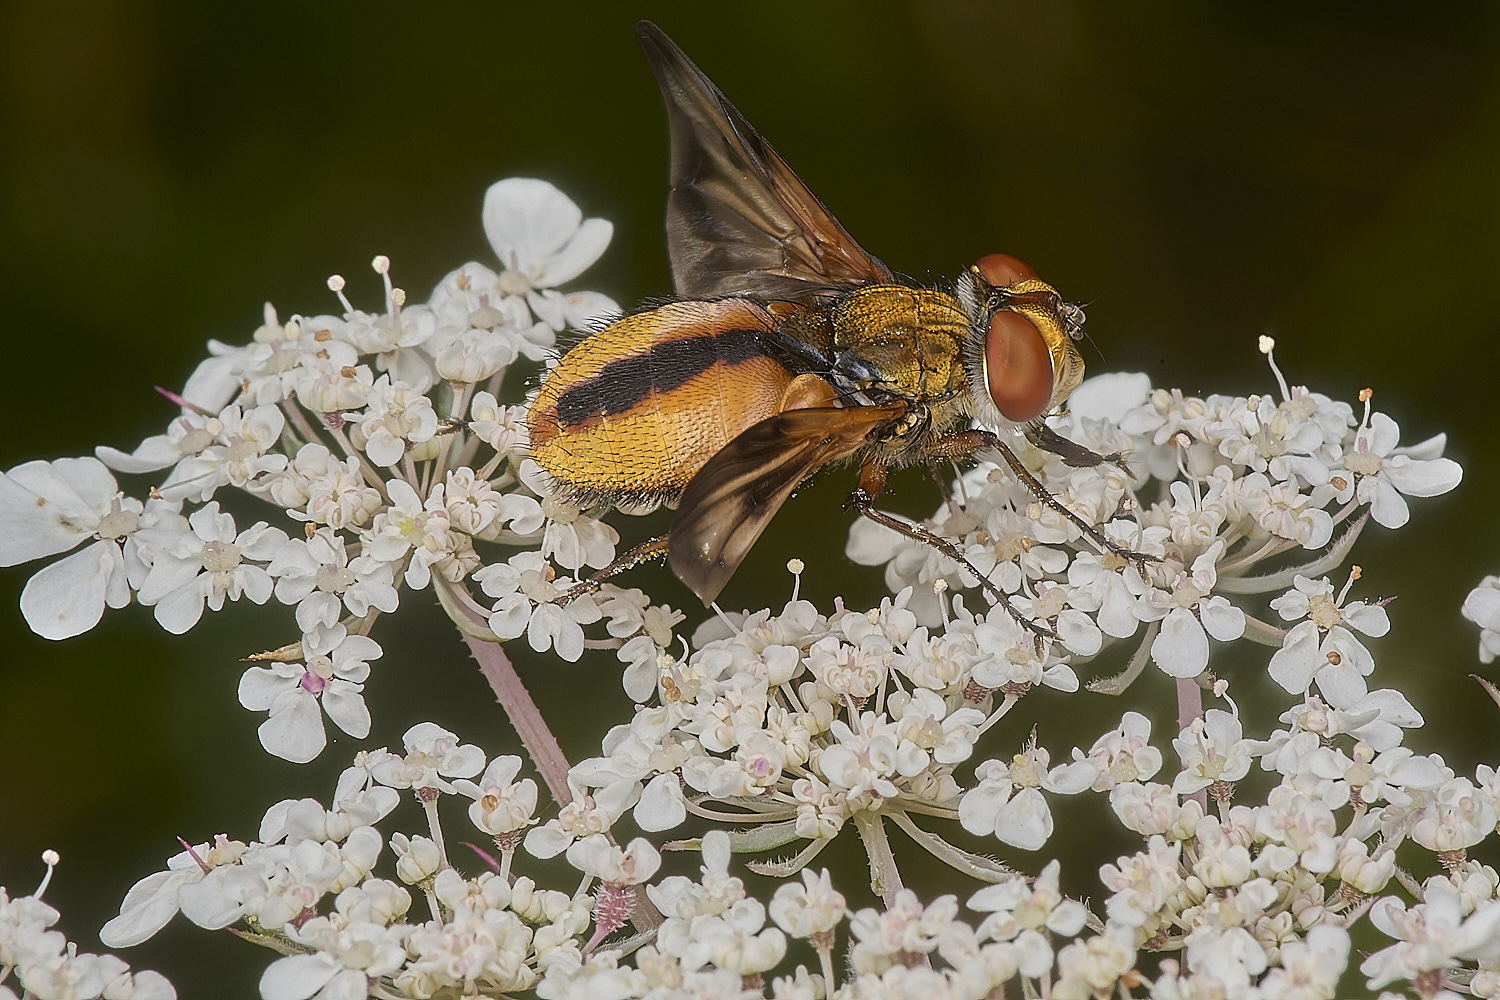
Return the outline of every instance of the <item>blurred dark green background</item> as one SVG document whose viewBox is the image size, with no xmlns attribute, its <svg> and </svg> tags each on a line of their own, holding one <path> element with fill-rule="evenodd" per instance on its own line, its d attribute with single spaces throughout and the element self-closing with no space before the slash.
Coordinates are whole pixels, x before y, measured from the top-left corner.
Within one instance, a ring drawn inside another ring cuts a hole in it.
<svg viewBox="0 0 1500 1000">
<path fill-rule="evenodd" d="M 1069 297 L 1090 302 L 1091 370 L 1138 370 L 1194 393 L 1273 390 L 1254 338 L 1272 331 L 1288 378 L 1349 401 L 1367 385 L 1410 443 L 1443 430 L 1467 475 L 1459 493 L 1414 504 L 1414 523 L 1396 535 L 1372 526 L 1356 551 L 1363 596 L 1394 595 L 1392 637 L 1375 644 L 1380 683 L 1405 689 L 1430 722 L 1409 744 L 1443 753 L 1460 772 L 1493 753 L 1499 712 L 1470 680 L 1478 631 L 1457 615 L 1464 593 L 1500 563 L 1494 466 L 1500 274 L 1500 8 L 1472 3 L 1419 13 L 1409 4 L 1117 5 L 1038 3 L 613 4 L 305 4 L 21 3 L 0 8 L 0 273 L 10 425 L 0 444 L 0 466 L 136 443 L 173 415 L 151 386 L 179 386 L 212 336 L 243 344 L 269 298 L 286 314 L 331 309 L 326 275 L 346 274 L 356 305 L 375 307 L 378 287 L 366 264 L 382 252 L 416 301 L 451 267 L 489 254 L 478 220 L 484 187 L 505 175 L 545 176 L 617 228 L 611 252 L 580 284 L 629 303 L 670 290 L 662 230 L 667 144 L 659 97 L 630 30 L 636 17 L 653 17 L 700 63 L 867 248 L 907 274 L 949 276 L 986 251 L 1017 252 Z M 85 950 L 128 886 L 178 849 L 174 838 L 253 837 L 262 809 L 284 795 L 330 796 L 334 774 L 358 746 L 345 739 L 308 768 L 269 759 L 235 698 L 239 655 L 294 639 L 286 610 L 235 606 L 180 639 L 165 635 L 141 608 L 109 613 L 102 628 L 60 645 L 32 637 L 16 607 L 29 567 L 0 574 L 0 882 L 20 894 L 34 887 L 47 846 L 65 859 L 49 896 Z M 367 690 L 377 723 L 368 746 L 396 744 L 407 725 L 432 717 L 496 754 L 517 745 L 460 646 L 421 594 L 375 633 L 386 649 Z M 845 477 L 831 476 L 792 503 L 726 593 L 727 605 L 756 607 L 785 600 L 787 557 L 803 555 L 811 594 L 874 598 L 880 579 L 843 563 Z M 627 716 L 610 655 L 571 666 L 529 658 L 522 663 L 575 759 L 595 751 L 604 729 Z M 269 955 L 178 923 L 127 959 L 169 973 L 183 996 L 249 996 Z M 1048 714 L 1041 741 L 1060 756 L 1118 720 L 1119 701 L 1039 695 L 1025 706 Z M 1263 727 L 1285 701 L 1255 677 L 1265 658 L 1254 649 L 1222 669 L 1252 724 Z M 1059 809 L 1060 836 L 1105 858 L 1125 846 L 1089 830 L 1094 802 Z M 895 478 L 891 503 L 924 514 L 935 497 L 919 473 Z M 1170 684 L 1148 674 L 1136 695 L 1162 724 L 1172 717 Z M 689 608 L 691 596 L 668 578 L 642 573 L 634 582 Z M 907 874 L 928 896 L 948 886 L 935 867 L 913 863 Z M 1068 873 L 1071 891 L 1099 897 L 1089 863 Z M 1011 753 L 1028 726 L 1018 722 L 991 744 Z"/>
</svg>

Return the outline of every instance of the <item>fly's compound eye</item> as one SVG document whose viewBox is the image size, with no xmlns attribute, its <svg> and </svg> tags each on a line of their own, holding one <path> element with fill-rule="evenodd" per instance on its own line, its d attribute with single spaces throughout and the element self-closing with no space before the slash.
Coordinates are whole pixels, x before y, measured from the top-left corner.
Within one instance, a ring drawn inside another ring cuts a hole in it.
<svg viewBox="0 0 1500 1000">
<path fill-rule="evenodd" d="M 989 285 L 996 288 L 1003 288 L 1018 284 L 1023 281 L 1037 279 L 1037 274 L 1027 263 L 1016 257 L 1008 254 L 991 254 L 979 259 L 975 265 L 980 274 Z"/>
<path fill-rule="evenodd" d="M 986 380 L 989 393 L 996 407 L 1006 419 L 1019 423 L 1030 421 L 1045 412 L 1051 400 L 1054 384 L 1051 354 L 1040 332 L 1030 319 L 1018 313 L 1002 309 L 994 313 L 990 320 L 984 343 Z"/>
<path fill-rule="evenodd" d="M 995 406 L 1006 419 L 1019 423 L 1030 421 L 1045 412 L 1050 403 L 1054 389 L 1053 360 L 1042 334 L 1026 315 L 1001 306 L 990 318 L 984 342 L 984 370 L 988 391 Z M 974 268 L 992 289 L 1007 289 L 1037 279 L 1036 272 L 1020 258 L 1006 254 L 993 254 L 980 258 Z"/>
</svg>

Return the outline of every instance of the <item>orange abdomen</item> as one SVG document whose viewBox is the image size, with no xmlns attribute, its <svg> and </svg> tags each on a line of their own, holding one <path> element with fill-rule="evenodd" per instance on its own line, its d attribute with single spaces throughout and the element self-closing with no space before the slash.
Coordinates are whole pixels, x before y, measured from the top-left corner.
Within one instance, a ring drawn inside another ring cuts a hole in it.
<svg viewBox="0 0 1500 1000">
<path fill-rule="evenodd" d="M 676 497 L 710 457 L 744 430 L 780 410 L 793 375 L 764 349 L 764 338 L 775 331 L 778 322 L 760 305 L 745 299 L 677 302 L 621 319 L 574 346 L 548 374 L 527 414 L 532 458 L 563 487 L 581 499 Z"/>
</svg>

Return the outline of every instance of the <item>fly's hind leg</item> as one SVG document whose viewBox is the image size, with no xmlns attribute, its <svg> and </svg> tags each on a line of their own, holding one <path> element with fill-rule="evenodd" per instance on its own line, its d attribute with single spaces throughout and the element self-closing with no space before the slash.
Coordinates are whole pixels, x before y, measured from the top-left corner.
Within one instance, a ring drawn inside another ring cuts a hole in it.
<svg viewBox="0 0 1500 1000">
<path fill-rule="evenodd" d="M 972 430 L 954 434 L 934 442 L 931 449 L 934 454 L 957 457 L 967 457 L 980 450 L 993 449 L 1000 453 L 1013 473 L 1040 502 L 1073 523 L 1089 538 L 1103 549 L 1136 564 L 1143 572 L 1147 564 L 1161 562 L 1159 557 L 1136 551 L 1109 538 L 1100 527 L 1086 521 L 1056 498 L 1025 466 L 1011 448 L 995 434 L 981 430 Z M 1114 464 L 1114 458 L 1098 455 L 1072 442 L 1066 442 L 1079 452 L 1086 452 L 1099 460 L 1090 464 Z M 1060 441 L 1068 440 L 1054 433 L 1053 437 Z"/>
<path fill-rule="evenodd" d="M 850 497 L 850 504 L 863 516 L 889 529 L 930 546 L 961 565 L 978 580 L 984 589 L 1016 622 L 1039 638 L 1055 640 L 1060 637 L 1054 630 L 1025 616 L 1015 607 L 1010 598 L 972 564 L 952 541 L 931 531 L 919 524 L 909 522 L 878 510 L 872 505 L 883 490 L 887 474 L 887 468 L 877 461 L 866 460 L 861 467 L 859 485 Z"/>
<path fill-rule="evenodd" d="M 931 478 L 937 487 L 945 505 L 952 503 L 953 499 L 952 489 L 940 470 L 938 464 L 930 460 L 925 464 Z"/>
<path fill-rule="evenodd" d="M 564 606 L 582 596 L 596 592 L 604 582 L 621 573 L 667 554 L 669 536 L 663 535 L 643 542 L 632 548 L 605 567 L 584 580 L 574 584 L 556 602 Z"/>
</svg>

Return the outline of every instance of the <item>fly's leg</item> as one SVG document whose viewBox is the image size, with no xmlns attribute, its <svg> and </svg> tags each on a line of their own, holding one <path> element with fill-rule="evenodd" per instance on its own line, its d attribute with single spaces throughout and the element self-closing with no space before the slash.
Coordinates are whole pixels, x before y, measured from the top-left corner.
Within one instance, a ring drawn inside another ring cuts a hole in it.
<svg viewBox="0 0 1500 1000">
<path fill-rule="evenodd" d="M 612 577 L 667 554 L 668 536 L 664 535 L 640 543 L 588 578 L 573 585 L 555 602 L 561 606 L 565 606 L 580 597 L 595 592 Z"/>
<path fill-rule="evenodd" d="M 967 457 L 980 450 L 993 449 L 1001 454 L 1013 473 L 1041 503 L 1068 519 L 1101 548 L 1133 563 L 1144 572 L 1146 565 L 1162 561 L 1159 557 L 1136 551 L 1109 538 L 1099 526 L 1091 524 L 1060 502 L 1025 466 L 1011 448 L 995 434 L 981 430 L 972 430 L 951 435 L 933 442 L 930 451 L 938 455 Z M 1100 456 L 1101 464 L 1108 458 Z"/>
<path fill-rule="evenodd" d="M 973 565 L 950 539 L 940 536 L 919 524 L 912 523 L 877 510 L 872 504 L 883 490 L 887 475 L 887 468 L 877 461 L 866 460 L 861 467 L 859 485 L 850 496 L 850 504 L 863 516 L 898 533 L 930 546 L 961 565 L 978 580 L 984 589 L 1016 622 L 1039 638 L 1055 640 L 1060 638 L 1054 630 L 1025 616 L 1014 606 L 1009 597 Z"/>
<path fill-rule="evenodd" d="M 927 461 L 926 466 L 930 476 L 938 488 L 944 504 L 951 504 L 953 497 L 950 487 L 935 461 Z"/>
<path fill-rule="evenodd" d="M 1124 453 L 1118 452 L 1102 455 L 1057 433 L 1044 423 L 1025 430 L 1027 438 L 1036 446 L 1060 457 L 1065 464 L 1074 468 L 1092 468 L 1102 465 L 1111 465 L 1123 472 L 1134 482 L 1136 477 L 1127 466 Z"/>
</svg>

